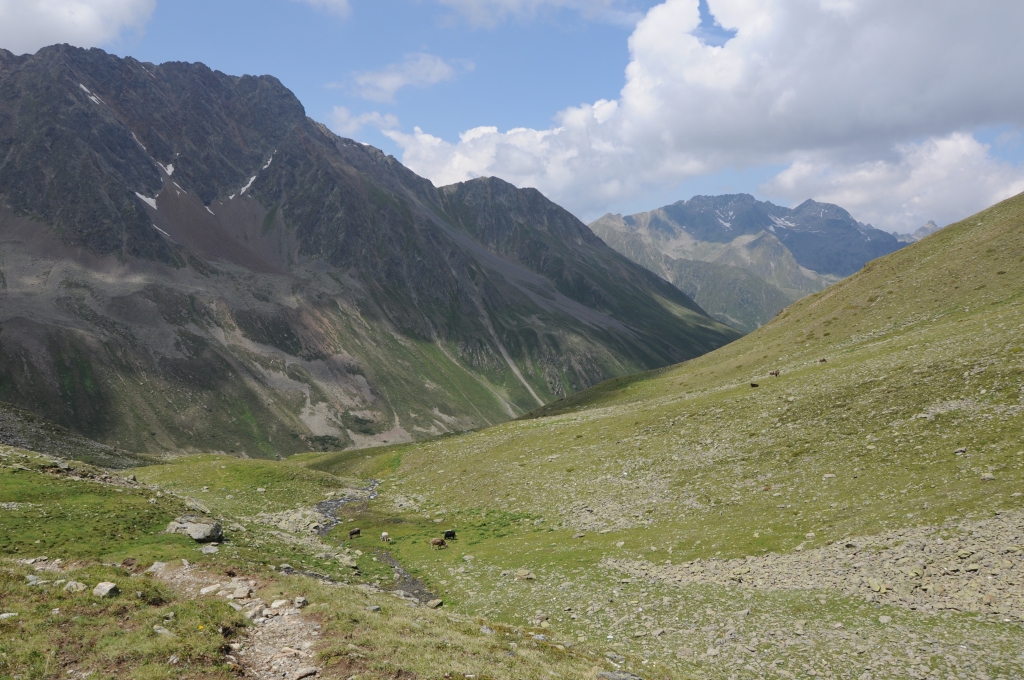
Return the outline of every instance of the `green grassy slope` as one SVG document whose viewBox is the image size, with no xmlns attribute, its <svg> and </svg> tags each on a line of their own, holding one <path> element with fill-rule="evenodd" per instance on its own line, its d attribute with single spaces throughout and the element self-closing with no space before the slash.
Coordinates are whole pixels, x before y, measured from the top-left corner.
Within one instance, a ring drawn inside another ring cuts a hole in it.
<svg viewBox="0 0 1024 680">
<path fill-rule="evenodd" d="M 1020 504 L 1009 496 L 1020 483 L 1021 387 L 1024 356 L 1024 198 L 1016 198 L 868 266 L 864 272 L 792 306 L 765 328 L 709 355 L 641 378 L 613 381 L 535 411 L 530 418 L 455 439 L 446 439 L 405 448 L 394 488 L 416 487 L 438 507 L 450 509 L 509 505 L 540 514 L 555 510 L 564 521 L 573 523 L 570 507 L 602 498 L 643 511 L 655 507 L 661 526 L 677 525 L 687 503 L 717 511 L 688 513 L 680 527 L 696 533 L 730 535 L 718 547 L 734 554 L 762 548 L 783 549 L 797 545 L 807 531 L 819 528 L 818 543 L 854 532 L 874 532 L 905 521 L 907 512 L 915 512 L 914 523 L 934 522 L 983 508 Z M 756 544 L 731 532 L 742 524 L 779 526 L 770 544 Z M 757 490 L 782 477 L 786 499 L 810 499 L 797 518 L 772 495 Z M 635 516 L 595 513 L 594 523 L 636 525 Z M 871 512 L 834 511 L 835 501 L 868 503 Z M 822 475 L 843 473 L 837 489 L 823 490 Z M 1000 471 L 995 482 L 981 483 L 981 472 Z M 458 498 L 440 499 L 444 490 L 458 487 Z M 917 478 L 930 480 L 923 489 L 912 484 Z M 781 370 L 781 378 L 768 378 L 769 370 Z M 952 453 L 967 445 L 967 456 Z"/>
<path fill-rule="evenodd" d="M 227 664 L 231 644 L 252 648 L 255 626 L 220 597 L 202 596 L 145 573 L 155 560 L 178 565 L 184 559 L 199 586 L 237 576 L 255 583 L 256 594 L 266 602 L 303 595 L 310 601 L 305 615 L 320 627 L 312 661 L 323 678 L 430 678 L 443 676 L 509 678 L 585 678 L 603 661 L 593 650 L 528 638 L 514 628 L 488 621 L 410 605 L 392 596 L 361 586 L 383 566 L 368 546 L 348 552 L 361 568 L 357 572 L 335 560 L 336 541 L 321 542 L 309 534 L 283 532 L 250 520 L 253 514 L 309 505 L 351 482 L 295 464 L 233 459 L 225 456 L 197 456 L 137 471 L 149 480 L 167 480 L 167 486 L 133 482 L 128 476 L 9 447 L 0 447 L 0 613 L 15 615 L 0 618 L 0 678 L 232 678 L 239 674 Z M 186 511 L 194 512 L 197 502 L 226 525 L 226 538 L 216 554 L 205 554 L 187 537 L 162 533 L 168 521 Z M 330 584 L 272 568 L 286 561 L 297 569 L 331 576 L 349 585 Z M 112 599 L 98 599 L 89 592 L 100 581 L 116 582 L 123 592 Z M 87 584 L 85 592 L 64 591 L 68 579 Z M 153 630 L 161 625 L 170 635 Z"/>
<path fill-rule="evenodd" d="M 393 551 L 467 610 L 524 624 L 541 608 L 564 635 L 616 640 L 606 643 L 685 673 L 727 677 L 716 657 L 703 657 L 706 626 L 726 625 L 727 611 L 765 611 L 766 621 L 746 628 L 830 626 L 838 620 L 868 641 L 877 631 L 877 605 L 842 593 L 804 590 L 749 593 L 715 582 L 678 588 L 654 579 L 622 581 L 611 560 L 683 563 L 815 550 L 852 536 L 878 536 L 886 546 L 904 542 L 892 533 L 915 528 L 930 536 L 971 535 L 971 523 L 1000 512 L 1014 516 L 1024 505 L 1024 198 L 1020 195 L 865 267 L 863 271 L 792 306 L 764 328 L 709 355 L 643 376 L 613 381 L 538 410 L 527 418 L 476 433 L 374 452 L 373 457 L 321 457 L 315 467 L 346 474 L 387 475 L 364 523 L 407 523 Z M 905 610 L 889 612 L 902 626 L 898 636 L 874 638 L 884 647 L 907 635 L 989 639 L 992 655 L 986 673 L 1022 673 L 1022 661 L 1007 650 L 1024 642 L 1017 624 L 995 629 L 968 615 Z M 463 530 L 462 543 L 442 555 L 426 550 L 424 540 L 448 525 Z M 818 651 L 837 674 L 852 653 L 834 640 Z M 635 638 L 616 628 L 649 620 L 676 632 Z M 783 654 L 789 665 L 814 664 L 815 652 Z M 537 579 L 517 580 L 507 574 L 519 568 L 534 570 Z M 909 667 L 882 663 L 891 673 L 905 673 Z M 970 587 L 984 590 L 995 575 Z M 419 525 L 441 518 L 435 530 Z M 682 653 L 699 644 L 701 655 Z"/>
</svg>

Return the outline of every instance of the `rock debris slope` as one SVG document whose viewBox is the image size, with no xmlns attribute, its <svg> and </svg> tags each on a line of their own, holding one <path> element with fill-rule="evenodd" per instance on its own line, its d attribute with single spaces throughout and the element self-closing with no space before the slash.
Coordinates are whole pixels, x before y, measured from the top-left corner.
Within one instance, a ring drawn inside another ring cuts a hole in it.
<svg viewBox="0 0 1024 680">
<path fill-rule="evenodd" d="M 306 117 L 300 102 L 274 77 L 228 76 L 196 63 L 150 64 L 66 46 L 53 46 L 28 57 L 0 53 L 0 398 L 107 445 L 138 452 L 216 450 L 262 456 L 414 439 L 499 422 L 607 378 L 684 360 L 723 345 L 738 334 L 708 317 L 686 295 L 606 247 L 587 227 L 538 193 L 486 178 L 439 190 L 376 149 L 341 138 Z"/>
</svg>

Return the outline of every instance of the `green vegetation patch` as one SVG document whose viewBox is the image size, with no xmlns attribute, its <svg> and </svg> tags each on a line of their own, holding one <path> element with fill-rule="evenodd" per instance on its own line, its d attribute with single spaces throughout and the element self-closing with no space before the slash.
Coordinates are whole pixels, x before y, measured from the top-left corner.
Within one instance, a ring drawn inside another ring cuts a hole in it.
<svg viewBox="0 0 1024 680">
<path fill-rule="evenodd" d="M 97 678 L 120 678 L 233 677 L 223 663 L 223 649 L 242 634 L 246 621 L 224 602 L 180 600 L 170 589 L 147 576 L 140 576 L 129 569 L 94 565 L 71 565 L 67 570 L 35 572 L 30 566 L 8 560 L 0 563 L 0 609 L 17 615 L 0 621 L 0 677 L 49 678 L 88 673 Z M 112 598 L 98 598 L 90 591 L 100 582 L 117 582 L 122 594 Z M 68 592 L 63 589 L 69 580 L 85 584 L 84 592 Z M 153 626 L 160 626 L 165 632 L 157 632 Z M 27 577 L 37 579 L 33 585 Z"/>
</svg>

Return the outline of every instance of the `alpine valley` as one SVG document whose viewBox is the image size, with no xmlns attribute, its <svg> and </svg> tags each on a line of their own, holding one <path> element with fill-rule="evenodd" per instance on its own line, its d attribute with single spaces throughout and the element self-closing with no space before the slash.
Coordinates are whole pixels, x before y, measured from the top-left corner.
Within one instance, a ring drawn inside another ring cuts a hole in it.
<svg viewBox="0 0 1024 680">
<path fill-rule="evenodd" d="M 690 359 L 728 343 L 740 334 L 707 316 L 687 295 L 610 249 L 581 222 L 534 190 L 520 190 L 498 179 L 480 179 L 439 189 L 374 148 L 339 137 L 306 116 L 300 102 L 274 77 L 231 77 L 194 63 L 147 64 L 91 50 L 56 45 L 26 57 L 0 52 L 0 398 L 104 445 L 139 453 L 212 450 L 266 457 L 414 439 L 501 422 L 605 379 Z"/>
<path fill-rule="evenodd" d="M 848 680 L 1015 680 L 1024 668 L 1024 193 L 937 231 L 932 224 L 900 240 L 862 225 L 837 206 L 809 202 L 790 210 L 742 196 L 699 197 L 640 216 L 606 216 L 591 229 L 537 193 L 491 178 L 438 188 L 371 147 L 338 137 L 307 117 L 296 99 L 273 77 L 231 77 L 194 64 L 151 64 L 58 45 L 24 57 L 0 51 L 0 394 L 0 567 L 0 679 L 435 680 L 454 678 L 517 680 Z"/>
</svg>

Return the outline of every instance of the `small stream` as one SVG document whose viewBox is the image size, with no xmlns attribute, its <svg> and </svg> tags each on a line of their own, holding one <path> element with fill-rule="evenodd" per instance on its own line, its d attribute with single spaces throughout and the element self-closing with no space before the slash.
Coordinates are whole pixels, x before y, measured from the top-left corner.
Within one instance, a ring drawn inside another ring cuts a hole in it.
<svg viewBox="0 0 1024 680">
<path fill-rule="evenodd" d="M 338 517 L 337 512 L 346 505 L 359 502 L 366 502 L 374 500 L 378 494 L 377 489 L 380 484 L 379 480 L 371 480 L 370 485 L 360 490 L 370 493 L 368 497 L 359 496 L 357 497 L 350 497 L 334 498 L 322 501 L 315 505 L 316 510 L 328 518 L 330 521 L 317 530 L 317 534 L 322 537 L 327 535 L 332 529 L 342 523 L 343 520 Z"/>
<path fill-rule="evenodd" d="M 390 552 L 381 548 L 376 548 L 375 553 L 379 560 L 389 565 L 399 578 L 391 583 L 381 585 L 381 590 L 415 598 L 421 602 L 427 602 L 436 598 L 435 594 L 428 590 L 424 583 L 410 575 Z M 372 480 L 368 486 L 359 490 L 368 492 L 368 496 L 334 498 L 322 501 L 314 505 L 317 510 L 330 520 L 316 532 L 319 536 L 324 537 L 334 528 L 344 521 L 337 514 L 344 506 L 354 503 L 373 501 L 378 495 L 379 480 Z M 309 572 L 296 572 L 329 581 L 334 581 L 326 576 Z"/>
</svg>

